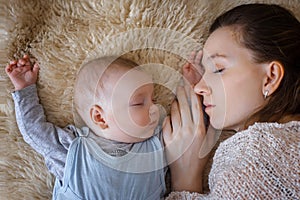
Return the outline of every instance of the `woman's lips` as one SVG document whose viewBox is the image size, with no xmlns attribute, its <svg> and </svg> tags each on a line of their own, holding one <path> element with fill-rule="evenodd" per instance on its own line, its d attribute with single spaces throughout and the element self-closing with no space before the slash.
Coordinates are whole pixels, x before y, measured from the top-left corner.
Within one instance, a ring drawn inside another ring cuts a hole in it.
<svg viewBox="0 0 300 200">
<path fill-rule="evenodd" d="M 213 107 L 214 109 L 215 105 L 209 104 L 204 104 L 205 108 L 205 112 L 210 111 Z"/>
</svg>

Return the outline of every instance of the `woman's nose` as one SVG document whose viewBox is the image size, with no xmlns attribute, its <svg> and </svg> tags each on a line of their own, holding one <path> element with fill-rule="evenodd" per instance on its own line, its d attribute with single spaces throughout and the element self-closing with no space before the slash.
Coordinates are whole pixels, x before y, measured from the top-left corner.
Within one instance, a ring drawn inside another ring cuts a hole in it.
<svg viewBox="0 0 300 200">
<path fill-rule="evenodd" d="M 207 84 L 206 85 L 205 76 L 203 76 L 201 80 L 194 86 L 194 91 L 196 94 L 204 96 L 205 95 L 209 95 L 211 92 Z"/>
</svg>

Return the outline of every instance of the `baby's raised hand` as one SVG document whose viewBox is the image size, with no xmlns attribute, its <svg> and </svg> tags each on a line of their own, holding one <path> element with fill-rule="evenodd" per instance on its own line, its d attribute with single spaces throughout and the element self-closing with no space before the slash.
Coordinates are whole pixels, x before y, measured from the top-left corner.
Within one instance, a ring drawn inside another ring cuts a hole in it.
<svg viewBox="0 0 300 200">
<path fill-rule="evenodd" d="M 203 69 L 201 65 L 202 53 L 202 51 L 197 52 L 193 51 L 190 55 L 190 56 L 187 63 L 182 67 L 182 71 L 183 75 L 192 87 L 193 86 L 199 82 L 202 77 L 203 71 Z"/>
<path fill-rule="evenodd" d="M 32 66 L 28 55 L 24 55 L 23 58 L 22 58 L 17 61 L 16 60 L 12 61 L 6 66 L 5 70 L 10 79 L 14 86 L 16 91 L 24 88 L 28 86 L 36 83 L 38 75 L 39 67 L 37 63 L 36 63 Z"/>
</svg>

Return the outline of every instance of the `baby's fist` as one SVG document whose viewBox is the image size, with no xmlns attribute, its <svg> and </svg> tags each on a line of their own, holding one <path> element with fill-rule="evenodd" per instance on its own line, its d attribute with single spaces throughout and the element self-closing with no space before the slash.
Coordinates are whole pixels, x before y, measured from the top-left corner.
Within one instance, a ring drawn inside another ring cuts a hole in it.
<svg viewBox="0 0 300 200">
<path fill-rule="evenodd" d="M 32 66 L 28 55 L 24 55 L 23 58 L 22 58 L 17 61 L 16 60 L 12 61 L 6 66 L 5 70 L 15 88 L 15 90 L 20 90 L 28 86 L 36 83 L 37 81 L 38 74 L 39 68 L 38 64 L 36 63 Z"/>
</svg>

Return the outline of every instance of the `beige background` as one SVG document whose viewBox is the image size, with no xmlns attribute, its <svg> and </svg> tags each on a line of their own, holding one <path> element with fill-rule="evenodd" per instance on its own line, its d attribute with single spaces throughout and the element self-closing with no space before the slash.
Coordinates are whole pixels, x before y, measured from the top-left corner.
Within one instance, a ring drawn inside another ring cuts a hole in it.
<svg viewBox="0 0 300 200">
<path fill-rule="evenodd" d="M 23 140 L 18 130 L 15 119 L 13 103 L 10 92 L 14 90 L 4 71 L 5 66 L 9 60 L 17 58 L 24 53 L 28 53 L 37 59 L 41 67 L 38 83 L 39 94 L 49 121 L 63 127 L 70 123 L 74 124 L 72 108 L 72 100 L 73 86 L 77 71 L 83 62 L 94 57 L 112 54 L 117 54 L 132 59 L 140 64 L 147 64 L 152 63 L 149 69 L 155 76 L 155 81 L 163 86 L 156 86 L 156 96 L 159 102 L 165 107 L 167 112 L 180 76 L 180 69 L 190 51 L 201 47 L 206 37 L 209 26 L 215 17 L 225 11 L 239 4 L 254 2 L 276 3 L 284 6 L 292 10 L 300 20 L 300 0 L 264 0 L 258 1 L 236 0 L 164 0 L 137 0 L 133 1 L 115 0 L 59 0 L 55 1 L 33 0 L 0 0 L 0 123 L 0 199 L 51 199 L 53 178 L 47 171 L 42 158 L 31 149 Z"/>
</svg>

